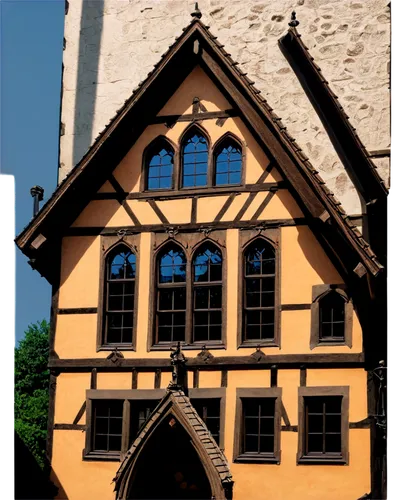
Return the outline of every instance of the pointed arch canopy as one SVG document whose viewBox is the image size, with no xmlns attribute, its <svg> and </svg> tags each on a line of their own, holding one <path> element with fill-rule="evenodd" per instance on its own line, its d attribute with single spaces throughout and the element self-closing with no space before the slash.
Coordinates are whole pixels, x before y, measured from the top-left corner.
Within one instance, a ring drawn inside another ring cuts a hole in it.
<svg viewBox="0 0 400 500">
<path fill-rule="evenodd" d="M 206 426 L 183 391 L 175 388 L 170 388 L 164 397 L 149 417 L 139 434 L 126 454 L 114 479 L 115 484 L 116 500 L 127 500 L 132 497 L 132 491 L 134 487 L 141 458 L 146 456 L 146 450 L 150 447 L 153 436 L 159 436 L 160 431 L 165 432 L 171 427 L 180 426 L 184 432 L 180 434 L 182 439 L 187 439 L 198 458 L 202 468 L 199 474 L 204 472 L 209 484 L 210 498 L 217 500 L 223 500 L 232 499 L 232 493 L 233 481 L 226 458 L 214 440 Z M 154 478 L 158 477 L 157 470 L 154 470 Z M 151 468 L 152 462 L 146 465 Z M 175 450 L 168 450 L 169 454 Z"/>
</svg>

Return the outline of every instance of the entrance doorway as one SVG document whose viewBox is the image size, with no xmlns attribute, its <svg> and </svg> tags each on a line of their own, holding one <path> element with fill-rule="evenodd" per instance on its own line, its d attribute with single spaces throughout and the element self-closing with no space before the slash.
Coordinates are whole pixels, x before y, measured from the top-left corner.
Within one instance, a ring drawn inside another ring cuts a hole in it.
<svg viewBox="0 0 400 500">
<path fill-rule="evenodd" d="M 139 457 L 132 475 L 131 483 L 129 488 L 128 499 L 133 500 L 210 500 L 212 495 L 210 484 L 202 464 L 188 434 L 182 426 L 174 417 L 170 416 L 162 422 L 146 444 Z"/>
</svg>

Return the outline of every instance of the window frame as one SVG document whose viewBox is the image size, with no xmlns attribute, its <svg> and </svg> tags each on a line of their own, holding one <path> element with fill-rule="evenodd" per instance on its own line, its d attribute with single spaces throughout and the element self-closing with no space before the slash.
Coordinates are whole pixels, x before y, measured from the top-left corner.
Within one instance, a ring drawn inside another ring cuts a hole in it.
<svg viewBox="0 0 400 500">
<path fill-rule="evenodd" d="M 161 400 L 165 395 L 165 389 L 137 389 L 115 390 L 104 390 L 88 389 L 86 392 L 86 424 L 85 447 L 82 454 L 83 460 L 104 461 L 120 461 L 129 448 L 130 444 L 130 424 L 131 408 L 134 401 Z M 94 422 L 93 409 L 93 401 L 98 401 L 101 400 L 119 400 L 123 401 L 121 452 L 111 452 L 101 453 L 93 450 L 93 426 Z"/>
<path fill-rule="evenodd" d="M 191 288 L 191 294 L 192 298 L 191 305 L 191 309 L 190 313 L 192 317 L 191 320 L 191 340 L 192 344 L 201 346 L 204 345 L 204 341 L 195 341 L 194 319 L 195 313 L 199 309 L 195 309 L 195 293 L 196 289 L 205 288 L 209 289 L 218 285 L 221 289 L 221 306 L 220 310 L 221 314 L 221 341 L 207 341 L 206 344 L 212 345 L 221 343 L 222 339 L 223 323 L 223 300 L 224 278 L 224 259 L 222 253 L 221 248 L 208 238 L 206 241 L 201 241 L 196 245 L 191 254 L 191 275 L 192 279 L 190 284 Z M 203 245 L 207 245 L 207 241 L 212 246 L 219 250 L 221 255 L 221 280 L 217 281 L 195 282 L 195 274 L 194 269 L 195 265 L 194 261 L 196 256 Z M 207 315 L 212 311 L 211 308 L 207 308 Z M 209 329 L 210 324 L 206 323 Z"/>
<path fill-rule="evenodd" d="M 271 228 L 273 229 L 251 230 L 244 230 L 239 232 L 239 258 L 238 281 L 238 319 L 237 342 L 237 348 L 272 347 L 281 347 L 281 288 L 280 284 L 281 280 L 281 257 L 280 253 L 281 245 L 280 246 L 281 238 L 280 228 Z M 275 251 L 275 295 L 274 338 L 271 340 L 244 340 L 244 298 L 245 288 L 244 284 L 245 274 L 245 253 L 248 247 L 259 238 L 263 239 L 273 247 Z"/>
<path fill-rule="evenodd" d="M 159 299 L 161 290 L 168 290 L 166 289 L 174 290 L 181 288 L 185 290 L 185 310 L 171 309 L 171 314 L 175 314 L 184 312 L 185 316 L 185 324 L 184 329 L 185 341 L 186 339 L 186 333 L 188 318 L 188 301 L 187 303 L 188 295 L 188 279 L 189 275 L 188 273 L 189 265 L 185 249 L 180 245 L 172 241 L 168 241 L 157 251 L 155 264 L 154 283 L 154 288 L 155 298 L 154 302 L 155 306 L 154 311 L 154 344 L 161 345 L 170 346 L 175 344 L 179 341 L 164 342 L 160 343 L 158 339 L 158 313 L 160 312 L 158 308 Z M 159 259 L 165 249 L 168 249 L 169 246 L 175 247 L 181 251 L 186 259 L 185 268 L 185 282 L 175 282 L 163 284 L 159 282 L 159 276 L 160 264 Z"/>
<path fill-rule="evenodd" d="M 212 148 L 212 186 L 216 188 L 230 187 L 234 188 L 239 186 L 243 186 L 245 182 L 245 171 L 246 157 L 245 150 L 246 152 L 246 147 L 245 143 L 232 133 L 228 131 L 216 141 Z M 224 184 L 216 185 L 216 170 L 217 152 L 224 142 L 229 140 L 236 144 L 240 147 L 242 160 L 241 171 L 241 177 L 239 183 L 231 184 Z"/>
<path fill-rule="evenodd" d="M 323 465 L 327 464 L 334 465 L 348 465 L 349 459 L 349 386 L 322 386 L 318 387 L 299 387 L 298 392 L 298 442 L 297 465 L 304 465 L 308 464 L 317 465 Z M 328 397 L 331 396 L 342 396 L 341 415 L 341 452 L 339 457 L 337 454 L 313 455 L 306 455 L 305 450 L 305 439 L 306 435 L 305 428 L 305 398 L 316 397 Z"/>
<path fill-rule="evenodd" d="M 279 465 L 281 460 L 281 429 L 282 407 L 282 388 L 278 387 L 272 387 L 268 388 L 236 388 L 236 410 L 235 421 L 234 440 L 233 463 L 256 463 L 275 464 Z M 243 453 L 243 414 L 243 399 L 275 399 L 274 444 L 274 452 L 271 454 Z"/>
<path fill-rule="evenodd" d="M 105 236 L 101 235 L 100 246 L 100 273 L 98 303 L 97 324 L 97 331 L 96 352 L 103 351 L 113 351 L 117 347 L 119 351 L 136 351 L 136 343 L 138 312 L 138 300 L 140 272 L 140 254 L 139 250 L 140 240 L 140 234 L 135 235 L 121 237 L 119 236 Z M 106 262 L 109 255 L 118 245 L 125 245 L 131 252 L 135 254 L 136 260 L 136 272 L 135 277 L 134 300 L 132 335 L 132 343 L 120 343 L 106 344 L 104 335 L 105 331 L 105 320 L 106 316 L 105 312 L 106 302 L 106 277 L 107 267 Z"/>
<path fill-rule="evenodd" d="M 220 399 L 220 431 L 219 442 L 218 446 L 223 452 L 225 448 L 225 426 L 226 404 L 226 388 L 190 388 L 189 391 L 189 400 L 203 399 Z M 200 418 L 202 418 L 200 414 Z"/>
<path fill-rule="evenodd" d="M 167 193 L 176 190 L 178 185 L 177 170 L 177 156 L 178 146 L 170 139 L 164 135 L 159 135 L 151 141 L 144 149 L 142 155 L 141 177 L 140 182 L 140 191 L 146 193 L 150 194 L 154 193 L 156 195 L 160 193 L 167 192 Z M 147 162 L 149 154 L 153 148 L 157 147 L 157 144 L 161 144 L 165 142 L 172 148 L 173 154 L 173 161 L 172 184 L 171 188 L 148 189 L 148 167 Z"/>
<path fill-rule="evenodd" d="M 152 235 L 154 252 L 151 264 L 150 283 L 150 302 L 149 306 L 151 313 L 149 316 L 147 350 L 150 351 L 169 351 L 172 346 L 176 345 L 176 342 L 166 343 L 160 345 L 155 342 L 156 338 L 156 318 L 157 296 L 157 281 L 158 257 L 164 246 L 171 242 L 176 244 L 181 247 L 185 254 L 187 260 L 186 267 L 186 309 L 185 342 L 181 344 L 181 348 L 185 350 L 200 350 L 204 345 L 208 348 L 213 349 L 226 349 L 227 299 L 227 261 L 225 241 L 226 241 L 226 231 L 218 231 L 213 231 L 211 235 L 207 236 L 201 233 L 189 233 L 177 234 L 172 237 L 166 234 L 156 233 Z M 219 249 L 222 255 L 222 320 L 221 341 L 200 342 L 194 343 L 192 327 L 193 319 L 193 285 L 192 281 L 193 267 L 193 257 L 196 251 L 201 245 L 209 241 Z"/>
<path fill-rule="evenodd" d="M 353 309 L 353 305 L 351 299 L 348 295 L 346 285 L 342 284 L 326 284 L 322 285 L 316 285 L 312 287 L 311 321 L 310 348 L 311 350 L 317 347 L 338 346 L 346 346 L 352 349 Z M 325 341 L 320 339 L 320 300 L 332 291 L 334 291 L 342 296 L 345 302 L 344 331 L 344 339 L 341 341 Z"/>
<path fill-rule="evenodd" d="M 190 190 L 197 190 L 202 191 L 212 186 L 212 177 L 211 177 L 213 150 L 211 138 L 208 132 L 198 123 L 195 123 L 188 126 L 183 132 L 180 137 L 178 142 L 179 152 L 179 166 L 177 176 L 178 174 L 178 189 L 183 191 Z M 183 160 L 184 158 L 184 143 L 187 138 L 190 134 L 196 133 L 196 131 L 204 137 L 207 143 L 208 150 L 207 151 L 208 156 L 207 161 L 207 165 L 206 184 L 202 186 L 183 186 L 184 168 Z"/>
</svg>

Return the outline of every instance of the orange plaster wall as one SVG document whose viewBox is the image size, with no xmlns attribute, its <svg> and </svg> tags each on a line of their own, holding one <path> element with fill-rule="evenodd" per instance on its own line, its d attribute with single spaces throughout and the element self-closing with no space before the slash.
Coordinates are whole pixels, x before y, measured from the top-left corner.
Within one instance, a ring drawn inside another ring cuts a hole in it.
<svg viewBox="0 0 400 500">
<path fill-rule="evenodd" d="M 72 424 L 82 405 L 86 399 L 86 390 L 90 388 L 90 373 L 61 373 L 57 378 L 54 421 L 55 423 Z M 84 414 L 79 423 L 81 424 L 85 423 L 85 416 Z"/>
<path fill-rule="evenodd" d="M 85 433 L 78 431 L 54 430 L 53 443 L 52 473 L 51 478 L 60 489 L 57 499 L 84 500 L 92 499 L 105 500 L 115 500 L 114 486 L 112 480 L 119 466 L 119 462 L 82 461 L 82 451 L 85 445 Z"/>
<path fill-rule="evenodd" d="M 105 372 L 98 372 L 97 375 L 97 389 L 131 389 L 132 387 L 132 373 L 130 372 L 111 373 Z"/>
<path fill-rule="evenodd" d="M 200 369 L 199 374 L 199 388 L 216 388 L 221 387 L 221 372 L 219 371 L 201 371 Z"/>
<path fill-rule="evenodd" d="M 209 222 L 213 221 L 225 202 L 228 198 L 228 196 L 217 196 L 215 197 L 207 197 L 199 198 L 197 204 L 197 223 Z"/>
<path fill-rule="evenodd" d="M 103 357 L 105 353 L 96 353 L 97 318 L 97 314 L 60 314 L 57 319 L 55 341 L 55 351 L 60 358 L 68 358 Z"/>
<path fill-rule="evenodd" d="M 138 375 L 138 389 L 154 389 L 155 376 L 154 372 L 139 372 Z"/>
<path fill-rule="evenodd" d="M 342 279 L 315 238 L 310 229 L 306 226 L 295 226 L 291 227 L 281 227 L 281 304 L 311 303 L 312 297 L 312 286 L 319 284 L 334 284 L 342 283 Z"/>
<path fill-rule="evenodd" d="M 97 307 L 99 288 L 100 252 L 100 237 L 84 236 L 86 237 L 64 237 L 62 241 L 61 274 L 59 296 L 59 308 L 68 308 Z"/>
<path fill-rule="evenodd" d="M 158 116 L 181 114 L 192 114 L 192 109 L 193 97 L 198 97 L 209 112 L 213 111 L 230 110 L 231 106 L 225 98 L 216 88 L 204 71 L 198 65 L 188 76 L 178 88 L 166 104 L 159 113 Z"/>
<path fill-rule="evenodd" d="M 311 387 L 336 385 L 337 386 L 350 386 L 350 392 L 349 396 L 350 406 L 349 417 L 351 422 L 356 422 L 365 418 L 368 416 L 367 407 L 367 371 L 360 369 L 342 369 L 338 370 L 322 369 L 307 369 L 307 386 Z"/>
</svg>

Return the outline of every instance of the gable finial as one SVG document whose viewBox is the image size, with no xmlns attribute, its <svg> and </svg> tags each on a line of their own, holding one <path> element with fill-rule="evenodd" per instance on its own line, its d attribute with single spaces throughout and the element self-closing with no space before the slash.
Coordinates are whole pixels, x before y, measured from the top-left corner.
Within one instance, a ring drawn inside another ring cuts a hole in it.
<svg viewBox="0 0 400 500">
<path fill-rule="evenodd" d="M 296 12 L 294 11 L 292 11 L 291 16 L 291 21 L 287 24 L 291 27 L 296 27 L 300 24 L 298 20 L 296 18 Z"/>
<path fill-rule="evenodd" d="M 170 355 L 171 359 L 171 364 L 173 368 L 172 376 L 172 380 L 167 388 L 174 389 L 183 390 L 187 396 L 188 389 L 187 386 L 187 371 L 186 366 L 187 360 L 181 350 L 180 342 L 178 342 L 176 349 L 172 351 Z"/>
<path fill-rule="evenodd" d="M 191 14 L 191 16 L 195 19 L 201 19 L 202 15 L 202 14 L 198 6 L 198 2 L 196 2 L 195 5 L 195 9 Z"/>
</svg>

